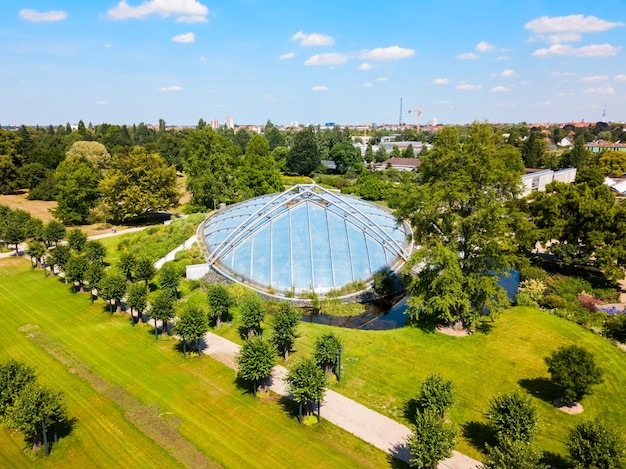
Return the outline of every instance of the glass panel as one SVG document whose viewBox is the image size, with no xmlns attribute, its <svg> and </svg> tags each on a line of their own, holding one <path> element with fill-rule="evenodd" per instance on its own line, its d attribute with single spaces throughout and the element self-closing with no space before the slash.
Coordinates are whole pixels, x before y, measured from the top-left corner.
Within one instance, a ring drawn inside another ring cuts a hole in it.
<svg viewBox="0 0 626 469">
<path fill-rule="evenodd" d="M 292 286 L 290 251 L 289 226 L 289 217 L 287 213 L 278 218 L 273 220 L 271 228 L 272 232 L 272 275 L 271 286 L 278 290 L 291 290 Z"/>
<path fill-rule="evenodd" d="M 386 259 L 384 250 L 381 244 L 373 240 L 368 237 L 366 237 L 371 266 L 372 270 L 372 274 L 380 270 L 386 266 Z"/>
<path fill-rule="evenodd" d="M 310 209 L 311 239 L 313 257 L 314 287 L 322 291 L 327 291 L 333 287 L 333 281 L 331 259 L 331 247 L 329 242 L 327 221 L 326 208 L 314 203 L 309 204 Z"/>
<path fill-rule="evenodd" d="M 348 232 L 348 236 L 350 245 L 351 259 L 355 279 L 362 279 L 370 275 L 370 268 L 368 254 L 364 236 L 362 231 L 358 229 L 351 224 L 347 222 Z"/>
<path fill-rule="evenodd" d="M 253 257 L 251 265 L 251 277 L 257 285 L 264 287 L 268 287 L 270 284 L 270 266 L 271 262 L 270 255 L 270 234 L 269 225 L 267 225 L 261 230 L 255 233 L 253 240 Z"/>
<path fill-rule="evenodd" d="M 246 279 L 250 279 L 251 257 L 251 249 L 252 245 L 250 237 L 247 240 L 237 247 L 236 251 L 233 254 L 233 260 L 232 264 L 234 272 L 240 276 L 244 277 Z"/>
<path fill-rule="evenodd" d="M 353 280 L 349 249 L 346 232 L 346 224 L 343 218 L 329 213 L 328 219 L 330 235 L 330 244 L 332 251 L 334 282 L 334 287 L 339 287 L 345 285 Z"/>
<path fill-rule="evenodd" d="M 293 282 L 296 290 L 311 290 L 312 274 L 310 243 L 309 234 L 309 225 L 306 204 L 300 204 L 291 211 L 291 229 L 293 260 L 293 273 L 294 277 Z"/>
</svg>

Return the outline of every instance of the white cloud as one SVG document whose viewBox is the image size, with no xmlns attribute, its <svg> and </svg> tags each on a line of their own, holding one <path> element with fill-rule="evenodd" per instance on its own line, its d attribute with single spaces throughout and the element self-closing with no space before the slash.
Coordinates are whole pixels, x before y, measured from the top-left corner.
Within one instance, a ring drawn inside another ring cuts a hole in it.
<svg viewBox="0 0 626 469">
<path fill-rule="evenodd" d="M 563 56 L 572 56 L 580 58 L 585 57 L 604 57 L 616 55 L 622 48 L 617 46 L 613 46 L 609 44 L 597 44 L 576 48 L 569 45 L 554 44 L 547 48 L 538 49 L 531 54 L 536 57 Z"/>
<path fill-rule="evenodd" d="M 312 91 L 328 91 L 328 87 L 321 85 L 317 85 L 312 87 Z"/>
<path fill-rule="evenodd" d="M 116 20 L 135 19 L 140 19 L 153 14 L 157 14 L 164 18 L 173 15 L 177 17 L 177 22 L 186 22 L 190 23 L 201 22 L 206 22 L 209 11 L 208 7 L 195 0 L 153 0 L 145 1 L 138 6 L 134 7 L 129 5 L 125 0 L 121 0 L 115 8 L 108 10 L 107 15 L 110 19 Z"/>
<path fill-rule="evenodd" d="M 105 43 L 104 46 L 106 48 L 111 48 L 113 47 L 112 44 L 109 43 Z"/>
<path fill-rule="evenodd" d="M 590 76 L 582 77 L 577 80 L 580 82 L 591 82 L 606 81 L 609 77 L 606 75 L 596 75 L 594 76 Z"/>
<path fill-rule="evenodd" d="M 200 56 L 199 59 L 201 61 L 206 61 L 206 57 L 204 56 Z"/>
<path fill-rule="evenodd" d="M 276 99 L 276 97 L 270 94 L 266 94 L 261 97 L 264 99 L 270 101 L 275 101 Z"/>
<path fill-rule="evenodd" d="M 347 62 L 348 58 L 346 55 L 338 53 L 325 53 L 323 54 L 318 54 L 314 55 L 305 61 L 303 65 L 310 66 L 336 65 L 338 65 Z"/>
<path fill-rule="evenodd" d="M 482 85 L 477 85 L 465 83 L 460 83 L 462 84 L 457 85 L 456 89 L 461 90 L 469 90 L 469 91 L 482 89 Z"/>
<path fill-rule="evenodd" d="M 475 49 L 480 52 L 490 52 L 496 49 L 496 46 L 495 46 L 484 41 L 483 41 L 479 43 L 478 43 Z"/>
<path fill-rule="evenodd" d="M 573 42 L 577 42 L 581 40 L 582 36 L 577 33 L 563 33 L 559 34 L 552 34 L 547 37 L 548 42 L 554 43 Z"/>
<path fill-rule="evenodd" d="M 372 83 L 368 82 L 367 82 L 363 84 L 363 88 L 364 87 L 368 88 L 373 86 Z"/>
<path fill-rule="evenodd" d="M 480 57 L 478 55 L 470 52 L 466 53 L 463 53 L 456 56 L 457 59 L 468 60 L 472 60 L 477 59 Z"/>
<path fill-rule="evenodd" d="M 615 92 L 612 86 L 605 86 L 607 87 L 591 88 L 587 89 L 583 91 L 583 93 L 590 94 L 614 94 Z"/>
<path fill-rule="evenodd" d="M 375 67 L 374 66 L 366 62 L 362 62 L 358 67 L 359 70 L 371 70 Z"/>
<path fill-rule="evenodd" d="M 613 77 L 615 81 L 622 82 L 626 82 L 626 74 L 619 74 Z"/>
<path fill-rule="evenodd" d="M 516 72 L 512 69 L 505 69 L 498 75 L 505 78 L 510 78 L 516 76 Z"/>
<path fill-rule="evenodd" d="M 279 56 L 279 59 L 284 60 L 291 59 L 295 57 L 295 52 L 290 52 L 283 54 Z"/>
<path fill-rule="evenodd" d="M 43 22 L 53 22 L 65 20 L 68 16 L 67 12 L 58 10 L 53 10 L 45 12 L 39 12 L 35 10 L 31 9 L 22 9 L 19 13 L 20 18 L 24 20 L 38 23 Z"/>
<path fill-rule="evenodd" d="M 397 46 L 391 46 L 384 48 L 374 48 L 376 49 L 362 51 L 359 55 L 359 59 L 382 61 L 403 59 L 413 57 L 416 52 L 412 49 L 404 48 Z"/>
<path fill-rule="evenodd" d="M 162 92 L 173 92 L 182 91 L 183 89 L 182 87 L 177 85 L 172 85 L 174 86 L 169 86 L 160 88 L 159 91 Z"/>
<path fill-rule="evenodd" d="M 510 88 L 503 86 L 496 86 L 492 88 L 489 90 L 492 92 L 506 92 L 510 91 Z"/>
<path fill-rule="evenodd" d="M 451 81 L 447 78 L 437 78 L 432 81 L 432 84 L 437 85 L 443 85 L 451 83 L 449 82 Z"/>
<path fill-rule="evenodd" d="M 195 36 L 193 32 L 188 32 L 190 33 L 187 33 L 175 36 L 172 39 L 173 42 L 184 43 L 191 43 L 195 42 Z"/>
<path fill-rule="evenodd" d="M 531 30 L 535 33 L 581 33 L 606 31 L 619 26 L 623 26 L 622 22 L 611 22 L 600 19 L 594 16 L 585 16 L 580 14 L 557 17 L 550 17 L 544 16 L 533 20 L 527 23 L 523 28 Z"/>
<path fill-rule="evenodd" d="M 550 100 L 546 100 L 542 102 L 540 102 L 535 104 L 535 106 L 542 107 L 548 107 L 552 104 Z"/>
<path fill-rule="evenodd" d="M 300 46 L 329 46 L 334 44 L 334 39 L 330 36 L 322 34 L 316 33 L 306 34 L 302 31 L 298 31 L 291 39 L 293 41 L 300 41 Z"/>
<path fill-rule="evenodd" d="M 567 77 L 572 76 L 576 76 L 577 74 L 573 72 L 567 72 L 555 71 L 551 71 L 550 74 L 552 76 L 563 76 Z"/>
<path fill-rule="evenodd" d="M 385 82 L 389 79 L 385 77 L 379 77 L 375 79 L 375 81 L 380 82 Z"/>
<path fill-rule="evenodd" d="M 94 103 L 97 105 L 105 105 L 109 103 L 105 100 L 99 100 Z"/>
</svg>

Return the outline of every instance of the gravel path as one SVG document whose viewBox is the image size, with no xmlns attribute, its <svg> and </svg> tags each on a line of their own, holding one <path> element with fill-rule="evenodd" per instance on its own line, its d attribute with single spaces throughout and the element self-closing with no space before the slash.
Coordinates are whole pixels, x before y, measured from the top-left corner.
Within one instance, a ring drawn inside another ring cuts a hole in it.
<svg viewBox="0 0 626 469">
<path fill-rule="evenodd" d="M 410 461 L 407 440 L 411 432 L 409 428 L 350 399 L 332 390 L 327 390 L 324 401 L 321 407 L 321 417 L 346 430 L 378 448 L 406 462 Z M 215 334 L 208 332 L 204 338 L 206 346 L 203 352 L 229 367 L 235 369 L 235 356 L 238 352 L 240 347 L 236 344 Z M 439 464 L 438 469 L 474 469 L 482 463 L 454 450 L 453 456 Z M 270 379 L 270 387 L 272 391 L 280 395 L 290 397 L 284 379 L 288 370 L 282 366 L 275 366 Z"/>
</svg>

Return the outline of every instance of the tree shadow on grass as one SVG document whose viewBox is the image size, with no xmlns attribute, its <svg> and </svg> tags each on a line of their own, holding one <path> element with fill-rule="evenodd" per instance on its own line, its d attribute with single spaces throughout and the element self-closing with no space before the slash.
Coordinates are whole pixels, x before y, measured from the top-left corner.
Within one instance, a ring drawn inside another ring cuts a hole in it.
<svg viewBox="0 0 626 469">
<path fill-rule="evenodd" d="M 484 422 L 472 421 L 466 423 L 461 426 L 462 435 L 467 439 L 472 446 L 482 452 L 484 452 L 486 448 L 486 443 L 493 447 L 497 444 L 491 427 Z"/>
<path fill-rule="evenodd" d="M 405 462 L 410 460 L 410 445 L 408 441 L 404 441 L 406 442 L 399 443 L 395 445 L 390 449 L 390 453 L 387 458 L 390 468 L 397 469 L 405 469 L 411 467 L 409 463 Z"/>
<path fill-rule="evenodd" d="M 413 425 L 415 425 L 417 412 L 420 410 L 420 407 L 417 399 L 411 398 L 404 403 L 403 410 L 403 415 L 406 420 Z"/>
<path fill-rule="evenodd" d="M 542 377 L 538 377 L 536 378 L 519 380 L 518 383 L 532 395 L 546 402 L 551 403 L 560 395 L 560 388 L 549 380 L 548 378 Z"/>
<path fill-rule="evenodd" d="M 558 469 L 570 469 L 573 467 L 568 459 L 564 456 L 560 454 L 555 453 L 546 451 L 542 454 L 541 463 L 548 465 L 548 467 Z"/>
<path fill-rule="evenodd" d="M 64 438 L 70 435 L 73 429 L 77 422 L 77 418 L 73 417 L 66 420 L 68 421 L 61 422 L 48 428 L 47 433 L 47 438 L 50 452 L 52 452 L 54 447 L 60 439 Z"/>
</svg>

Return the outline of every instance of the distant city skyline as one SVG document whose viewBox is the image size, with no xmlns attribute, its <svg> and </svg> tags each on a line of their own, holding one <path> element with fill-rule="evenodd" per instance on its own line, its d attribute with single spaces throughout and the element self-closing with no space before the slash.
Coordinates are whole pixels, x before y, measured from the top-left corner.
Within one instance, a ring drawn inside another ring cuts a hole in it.
<svg viewBox="0 0 626 469">
<path fill-rule="evenodd" d="M 79 122 L 130 124 L 142 122 L 156 124 L 162 117 L 168 125 L 195 125 L 200 118 L 223 125 L 230 116 L 234 125 L 262 125 L 269 119 L 276 124 L 399 124 L 415 125 L 418 113 L 407 111 L 421 109 L 421 125 L 434 119 L 440 124 L 463 124 L 477 120 L 497 123 L 595 121 L 626 122 L 626 2 L 620 0 L 559 2 L 553 0 L 514 2 L 500 0 L 419 2 L 402 0 L 386 4 L 366 0 L 358 2 L 331 2 L 323 0 L 310 4 L 283 1 L 239 0 L 219 3 L 201 0 L 99 0 L 85 3 L 77 0 L 33 0 L 5 5 L 0 20 L 0 124 L 53 125 Z"/>
</svg>

